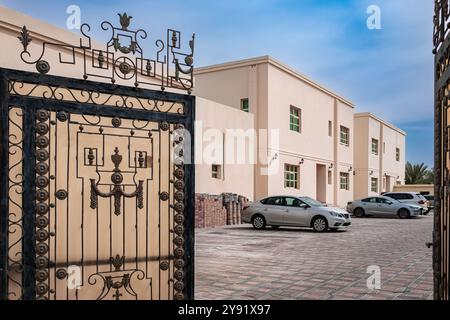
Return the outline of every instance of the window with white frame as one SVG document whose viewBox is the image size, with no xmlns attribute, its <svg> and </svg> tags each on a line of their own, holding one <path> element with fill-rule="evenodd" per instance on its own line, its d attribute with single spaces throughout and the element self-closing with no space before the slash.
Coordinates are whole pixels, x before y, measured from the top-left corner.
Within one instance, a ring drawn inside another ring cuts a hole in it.
<svg viewBox="0 0 450 320">
<path fill-rule="evenodd" d="M 373 139 L 372 137 L 372 145 L 371 143 L 372 154 L 377 155 L 378 155 L 379 151 L 379 141 L 377 139 Z"/>
<path fill-rule="evenodd" d="M 371 191 L 377 193 L 378 191 L 378 178 L 371 178 Z"/>
<path fill-rule="evenodd" d="M 213 164 L 212 167 L 211 171 L 212 173 L 212 178 L 217 179 L 221 179 L 222 173 L 221 175 L 222 171 L 221 168 L 223 167 L 220 165 Z"/>
<path fill-rule="evenodd" d="M 290 106 L 290 130 L 293 131 L 301 133 L 301 109 L 297 108 L 293 106 Z"/>
<path fill-rule="evenodd" d="M 288 188 L 292 188 L 299 189 L 299 166 L 286 164 L 285 167 L 285 187 Z"/>
<path fill-rule="evenodd" d="M 243 99 L 241 99 L 241 107 L 240 105 L 241 110 L 245 112 L 249 112 L 249 99 L 247 98 Z"/>
<path fill-rule="evenodd" d="M 400 148 L 396 148 L 396 161 L 399 162 L 400 160 Z"/>
<path fill-rule="evenodd" d="M 340 175 L 340 189 L 343 190 L 349 190 L 349 173 L 345 172 L 341 172 Z"/>
<path fill-rule="evenodd" d="M 349 136 L 350 132 L 349 128 L 342 126 L 340 126 L 340 142 L 342 145 L 349 146 L 349 141 L 350 137 Z"/>
</svg>

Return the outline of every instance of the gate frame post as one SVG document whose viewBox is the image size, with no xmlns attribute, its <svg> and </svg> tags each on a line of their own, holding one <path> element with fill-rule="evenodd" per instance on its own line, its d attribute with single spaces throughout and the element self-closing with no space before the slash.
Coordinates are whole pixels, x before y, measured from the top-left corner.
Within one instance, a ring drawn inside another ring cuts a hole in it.
<svg viewBox="0 0 450 320">
<path fill-rule="evenodd" d="M 434 219 L 434 228 L 432 236 L 433 238 L 433 279 L 434 299 L 439 300 L 442 298 L 440 284 L 441 271 L 440 250 L 441 239 L 440 235 L 441 221 L 441 191 L 442 179 L 441 175 L 442 171 L 441 168 L 442 146 L 442 102 L 440 96 L 440 89 L 437 85 L 437 76 L 435 70 L 435 77 L 434 108 L 435 106 L 434 115 L 435 119 L 434 132 L 434 138 L 435 142 L 434 149 L 434 188 L 435 196 Z M 435 57 L 435 67 L 438 62 Z"/>
<path fill-rule="evenodd" d="M 187 262 L 186 269 L 186 276 L 185 281 L 186 285 L 186 300 L 194 300 L 195 289 L 195 141 L 195 120 L 196 100 L 195 96 L 188 96 L 189 104 L 188 116 L 186 120 L 187 127 L 191 135 L 190 154 L 191 158 L 189 163 L 186 168 L 188 173 L 187 178 L 186 190 L 187 190 L 186 212 L 185 239 L 185 251 L 187 254 L 186 258 Z"/>
<path fill-rule="evenodd" d="M 24 179 L 23 188 L 23 240 L 22 244 L 23 264 L 23 300 L 36 300 L 35 279 L 36 270 L 35 259 L 35 200 L 35 180 L 36 176 L 35 169 L 36 160 L 35 153 L 35 145 L 34 141 L 35 131 L 36 112 L 39 107 L 39 100 L 24 106 L 23 131 L 24 136 L 23 149 L 23 153 L 24 159 L 28 159 L 23 164 Z"/>
<path fill-rule="evenodd" d="M 0 300 L 7 300 L 8 296 L 8 287 L 7 283 L 8 275 L 8 165 L 9 160 L 7 149 L 8 151 L 8 107 L 7 103 L 8 87 L 8 82 L 2 70 L 0 70 L 0 149 L 0 226 Z"/>
</svg>

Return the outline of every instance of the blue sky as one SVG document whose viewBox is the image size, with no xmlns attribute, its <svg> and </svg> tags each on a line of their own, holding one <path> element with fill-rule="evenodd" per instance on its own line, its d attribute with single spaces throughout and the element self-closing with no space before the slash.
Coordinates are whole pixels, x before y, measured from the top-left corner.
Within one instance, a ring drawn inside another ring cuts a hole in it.
<svg viewBox="0 0 450 320">
<path fill-rule="evenodd" d="M 74 4 L 80 6 L 83 21 L 100 30 L 99 25 L 104 19 L 116 21 L 117 13 L 126 11 L 133 16 L 133 24 L 149 31 L 148 50 L 167 28 L 182 30 L 186 38 L 192 33 L 196 32 L 195 65 L 199 66 L 264 55 L 270 55 L 346 97 L 357 105 L 357 112 L 370 111 L 407 131 L 407 160 L 414 162 L 423 162 L 433 167 L 433 82 L 432 29 L 433 1 L 415 0 L 164 0 L 130 0 L 90 1 L 64 0 L 52 1 L 0 0 L 0 4 L 64 28 L 67 19 L 66 8 Z M 367 7 L 375 4 L 381 8 L 382 30 L 370 30 L 366 27 Z M 94 34 L 102 41 L 103 33 Z"/>
</svg>

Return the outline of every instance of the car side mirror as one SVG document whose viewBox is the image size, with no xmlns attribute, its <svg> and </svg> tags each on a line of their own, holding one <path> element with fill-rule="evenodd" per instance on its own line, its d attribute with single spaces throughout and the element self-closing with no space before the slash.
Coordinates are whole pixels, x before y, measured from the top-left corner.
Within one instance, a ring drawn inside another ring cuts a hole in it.
<svg viewBox="0 0 450 320">
<path fill-rule="evenodd" d="M 310 208 L 310 206 L 306 204 L 302 204 L 300 207 L 306 210 L 306 209 Z"/>
</svg>

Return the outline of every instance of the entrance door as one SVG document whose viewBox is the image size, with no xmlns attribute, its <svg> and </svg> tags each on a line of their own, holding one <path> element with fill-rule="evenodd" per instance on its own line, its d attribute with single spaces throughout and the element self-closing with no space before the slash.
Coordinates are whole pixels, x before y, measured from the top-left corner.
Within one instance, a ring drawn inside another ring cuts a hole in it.
<svg viewBox="0 0 450 320">
<path fill-rule="evenodd" d="M 392 177 L 390 176 L 386 176 L 386 186 L 385 191 L 387 192 L 391 192 L 392 190 L 392 183 L 391 185 Z"/>
<path fill-rule="evenodd" d="M 316 200 L 321 201 L 319 202 L 327 203 L 327 194 L 326 190 L 327 184 L 327 168 L 325 165 L 317 164 L 316 167 Z"/>
</svg>

